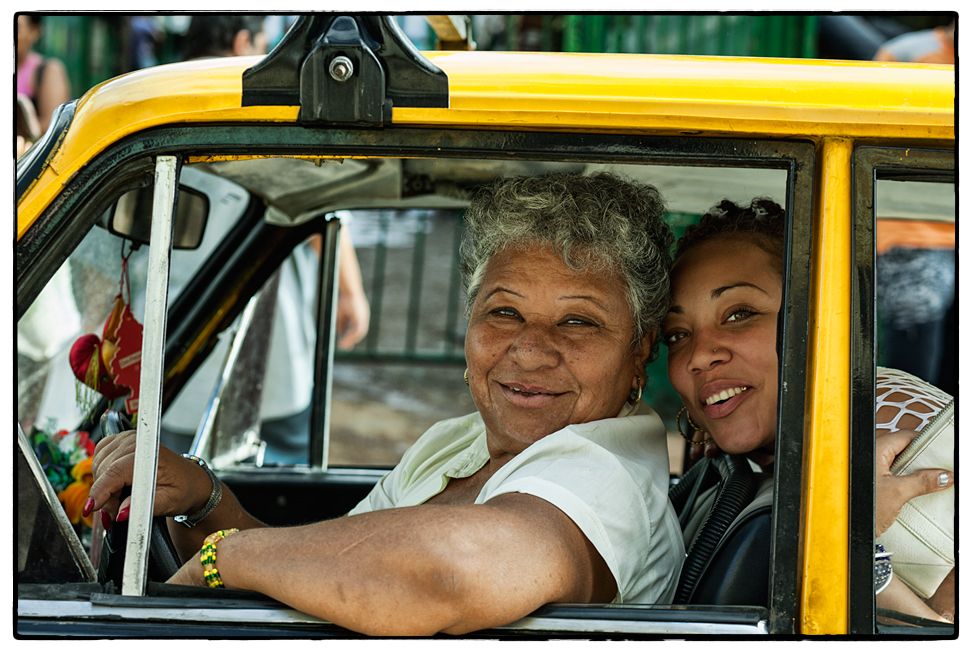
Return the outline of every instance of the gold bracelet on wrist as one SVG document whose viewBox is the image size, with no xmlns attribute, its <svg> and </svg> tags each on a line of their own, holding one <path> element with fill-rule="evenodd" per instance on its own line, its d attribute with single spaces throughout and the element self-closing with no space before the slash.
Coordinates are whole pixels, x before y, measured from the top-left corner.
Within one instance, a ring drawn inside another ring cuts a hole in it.
<svg viewBox="0 0 971 655">
<path fill-rule="evenodd" d="M 237 528 L 233 528 L 228 530 L 219 530 L 209 535 L 205 540 L 200 552 L 200 560 L 203 566 L 203 577 L 208 586 L 214 588 L 225 586 L 224 585 L 216 568 L 216 544 L 225 537 L 231 534 L 239 532 Z"/>
</svg>

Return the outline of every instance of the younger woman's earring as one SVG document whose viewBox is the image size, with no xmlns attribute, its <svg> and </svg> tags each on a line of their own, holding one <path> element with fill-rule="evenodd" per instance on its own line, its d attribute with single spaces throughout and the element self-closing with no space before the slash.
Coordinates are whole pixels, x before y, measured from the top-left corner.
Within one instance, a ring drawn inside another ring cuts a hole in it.
<svg viewBox="0 0 971 655">
<path fill-rule="evenodd" d="M 683 439 L 692 444 L 705 444 L 712 440 L 711 436 L 702 441 L 695 441 L 687 436 L 682 429 L 681 424 L 681 416 L 688 410 L 684 405 L 678 413 L 676 421 L 677 428 Z M 688 422 L 691 428 L 698 432 L 704 433 L 706 431 L 695 425 L 692 420 L 689 411 L 688 416 Z"/>
<path fill-rule="evenodd" d="M 635 390 L 632 388 L 629 393 L 627 400 L 630 405 L 634 405 L 641 399 L 644 387 L 640 380 L 638 380 L 638 388 L 635 395 Z"/>
<path fill-rule="evenodd" d="M 464 381 L 467 386 L 469 385 L 469 375 L 468 368 L 467 368 L 464 373 Z"/>
</svg>

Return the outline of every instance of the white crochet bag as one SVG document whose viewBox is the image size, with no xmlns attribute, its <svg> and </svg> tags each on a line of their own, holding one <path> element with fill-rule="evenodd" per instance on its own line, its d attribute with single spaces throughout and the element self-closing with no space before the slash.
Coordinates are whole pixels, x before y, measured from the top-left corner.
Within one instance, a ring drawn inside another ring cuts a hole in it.
<svg viewBox="0 0 971 655">
<path fill-rule="evenodd" d="M 943 469 L 954 472 L 954 398 L 914 376 L 894 369 L 877 368 L 877 427 L 892 431 L 913 425 L 920 433 L 905 450 L 898 455 L 890 469 L 894 475 L 905 475 L 923 469 Z M 946 490 L 918 496 L 907 503 L 892 526 L 876 539 L 892 554 L 893 573 L 924 599 L 931 597 L 954 566 L 954 485 Z"/>
</svg>

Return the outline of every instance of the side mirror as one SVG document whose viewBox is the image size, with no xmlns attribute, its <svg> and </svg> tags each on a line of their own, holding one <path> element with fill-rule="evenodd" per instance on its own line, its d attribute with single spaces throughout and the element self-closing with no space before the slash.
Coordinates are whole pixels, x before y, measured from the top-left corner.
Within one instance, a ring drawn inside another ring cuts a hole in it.
<svg viewBox="0 0 971 655">
<path fill-rule="evenodd" d="M 131 190 L 121 196 L 110 211 L 106 227 L 111 233 L 141 244 L 149 243 L 153 206 L 154 185 Z M 172 245 L 174 249 L 192 250 L 200 246 L 209 214 L 210 205 L 208 195 L 180 184 L 174 219 L 174 229 Z"/>
</svg>

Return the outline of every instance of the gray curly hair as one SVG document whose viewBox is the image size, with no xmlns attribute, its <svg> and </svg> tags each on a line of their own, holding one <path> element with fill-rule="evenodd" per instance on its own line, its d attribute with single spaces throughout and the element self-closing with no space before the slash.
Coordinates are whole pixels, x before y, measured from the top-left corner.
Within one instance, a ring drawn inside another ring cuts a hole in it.
<svg viewBox="0 0 971 655">
<path fill-rule="evenodd" d="M 663 220 L 664 206 L 659 192 L 652 186 L 623 179 L 613 174 L 601 172 L 588 176 L 566 173 L 555 173 L 540 177 L 526 176 L 503 178 L 478 191 L 466 213 L 466 225 L 461 244 L 461 272 L 467 295 L 466 315 L 470 314 L 488 262 L 500 249 L 550 245 L 571 269 L 609 270 L 618 274 L 624 283 L 635 326 L 634 344 L 660 323 L 669 306 L 669 279 L 674 232 Z M 654 342 L 650 359 L 656 358 L 658 344 Z"/>
</svg>

